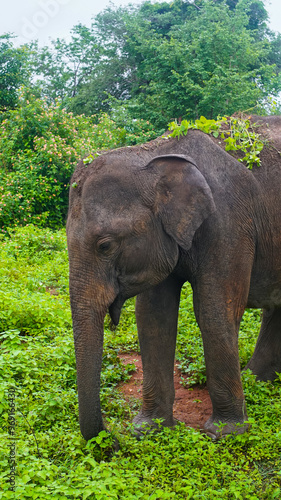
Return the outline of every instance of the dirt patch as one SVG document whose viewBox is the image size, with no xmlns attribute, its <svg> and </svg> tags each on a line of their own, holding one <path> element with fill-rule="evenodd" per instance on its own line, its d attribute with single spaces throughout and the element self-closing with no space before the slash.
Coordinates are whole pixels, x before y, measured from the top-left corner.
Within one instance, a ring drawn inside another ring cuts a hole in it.
<svg viewBox="0 0 281 500">
<path fill-rule="evenodd" d="M 59 294 L 59 290 L 58 290 L 54 288 L 46 287 L 46 291 L 51 295 L 58 296 Z"/>
<path fill-rule="evenodd" d="M 203 428 L 203 425 L 212 413 L 212 404 L 206 387 L 194 386 L 190 388 L 188 386 L 184 387 L 180 382 L 181 378 L 186 378 L 181 373 L 176 364 L 175 363 L 174 376 L 174 382 L 176 394 L 173 413 L 175 418 L 183 422 L 188 426 L 195 428 Z M 128 402 L 132 398 L 142 399 L 142 382 L 143 378 L 141 356 L 137 353 L 131 353 L 129 354 L 121 354 L 120 358 L 124 364 L 134 363 L 136 367 L 136 371 L 132 373 L 131 379 L 128 382 L 120 384 L 120 389 Z"/>
</svg>

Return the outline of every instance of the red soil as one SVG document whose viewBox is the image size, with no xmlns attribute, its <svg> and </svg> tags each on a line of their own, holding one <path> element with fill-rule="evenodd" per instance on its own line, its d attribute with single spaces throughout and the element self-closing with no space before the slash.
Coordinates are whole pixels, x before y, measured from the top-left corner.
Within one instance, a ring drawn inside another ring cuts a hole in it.
<svg viewBox="0 0 281 500">
<path fill-rule="evenodd" d="M 180 382 L 181 378 L 185 378 L 175 364 L 174 377 L 174 384 L 176 393 L 173 412 L 176 419 L 183 422 L 188 426 L 202 429 L 205 422 L 208 419 L 212 412 L 212 407 L 210 398 L 206 387 L 194 386 L 190 388 L 188 386 L 184 387 Z M 136 367 L 136 371 L 132 374 L 131 378 L 128 382 L 120 384 L 120 389 L 128 402 L 132 398 L 142 399 L 142 380 L 143 378 L 141 356 L 137 353 L 124 354 L 119 355 L 124 364 L 134 363 Z"/>
</svg>

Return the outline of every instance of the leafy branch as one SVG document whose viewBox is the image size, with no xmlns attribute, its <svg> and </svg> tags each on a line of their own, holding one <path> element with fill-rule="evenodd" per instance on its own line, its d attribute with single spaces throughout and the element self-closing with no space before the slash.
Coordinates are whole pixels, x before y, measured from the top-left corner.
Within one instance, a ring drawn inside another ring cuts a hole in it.
<svg viewBox="0 0 281 500">
<path fill-rule="evenodd" d="M 179 137 L 182 135 L 186 135 L 189 129 L 197 129 L 212 135 L 216 138 L 220 137 L 225 143 L 225 151 L 240 151 L 246 155 L 242 158 L 239 158 L 238 161 L 245 162 L 248 168 L 252 169 L 253 165 L 261 166 L 261 161 L 259 156 L 265 143 L 254 129 L 258 125 L 250 123 L 250 118 L 243 118 L 243 116 L 235 117 L 220 117 L 216 120 L 209 120 L 202 116 L 194 122 L 183 120 L 179 125 L 176 121 L 169 124 L 169 129 L 172 133 L 168 137 Z"/>
</svg>

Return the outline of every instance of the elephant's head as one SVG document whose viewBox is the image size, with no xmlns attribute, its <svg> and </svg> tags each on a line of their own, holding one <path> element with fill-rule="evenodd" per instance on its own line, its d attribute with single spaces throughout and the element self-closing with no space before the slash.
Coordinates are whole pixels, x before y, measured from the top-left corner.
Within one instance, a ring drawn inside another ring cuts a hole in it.
<svg viewBox="0 0 281 500">
<path fill-rule="evenodd" d="M 70 265 L 70 291 L 76 354 L 80 423 L 81 431 L 86 440 L 98 434 L 103 427 L 99 399 L 99 394 L 103 339 L 103 320 L 108 310 L 114 324 L 118 324 L 122 306 L 125 300 L 166 279 L 176 266 L 179 258 L 179 247 L 186 251 L 191 247 L 194 234 L 201 224 L 215 209 L 211 192 L 204 178 L 191 159 L 176 155 L 156 157 L 143 167 L 131 167 L 122 162 L 122 155 L 118 164 L 110 163 L 111 158 L 115 155 L 107 154 L 92 163 L 84 174 L 83 186 L 78 189 L 71 189 L 67 230 Z"/>
</svg>

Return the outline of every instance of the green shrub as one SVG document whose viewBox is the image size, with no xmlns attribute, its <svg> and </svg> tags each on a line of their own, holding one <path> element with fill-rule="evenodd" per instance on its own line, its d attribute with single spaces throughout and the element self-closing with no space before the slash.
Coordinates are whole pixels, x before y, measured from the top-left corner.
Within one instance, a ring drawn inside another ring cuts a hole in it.
<svg viewBox="0 0 281 500">
<path fill-rule="evenodd" d="M 1 264 L 0 269 L 0 331 L 12 329 L 18 329 L 24 334 L 36 335 L 39 331 L 52 332 L 71 327 L 71 319 L 68 296 L 68 267 L 65 231 L 59 231 L 53 232 L 48 229 L 43 231 L 33 225 L 22 228 L 16 228 L 10 231 L 10 237 L 2 238 L 0 253 Z"/>
<path fill-rule="evenodd" d="M 34 263 L 38 260 L 47 260 L 54 259 L 56 254 L 53 252 L 62 252 L 64 260 L 67 261 L 67 247 L 65 233 L 64 231 L 53 231 L 47 228 L 43 231 L 31 224 L 30 224 L 25 227 L 16 227 L 10 230 L 10 238 L 3 241 L 5 250 L 8 254 L 16 258 L 21 258 L 29 263 Z"/>
<path fill-rule="evenodd" d="M 61 108 L 60 104 L 49 105 L 43 100 L 37 99 L 26 91 L 21 96 L 20 107 L 2 114 L 2 121 L 0 127 L 0 227 L 2 231 L 9 226 L 24 225 L 31 222 L 39 226 L 47 226 L 56 228 L 64 224 L 67 212 L 69 180 L 79 159 L 99 151 L 137 142 L 143 142 L 155 136 L 151 125 L 143 120 L 136 120 L 132 122 L 133 126 L 125 128 L 116 126 L 115 122 L 105 114 L 95 117 L 75 116 Z"/>
</svg>

